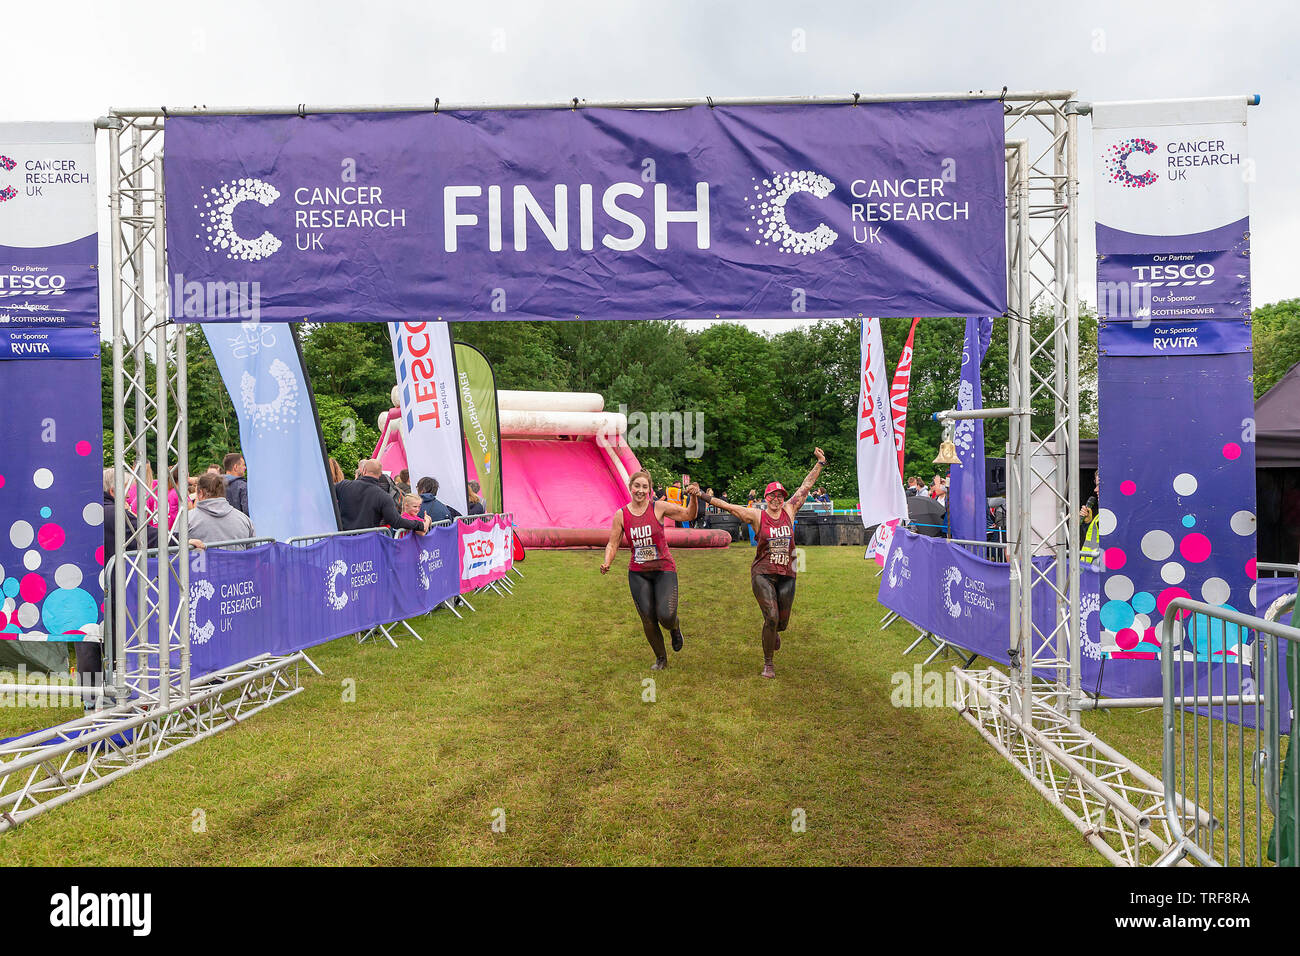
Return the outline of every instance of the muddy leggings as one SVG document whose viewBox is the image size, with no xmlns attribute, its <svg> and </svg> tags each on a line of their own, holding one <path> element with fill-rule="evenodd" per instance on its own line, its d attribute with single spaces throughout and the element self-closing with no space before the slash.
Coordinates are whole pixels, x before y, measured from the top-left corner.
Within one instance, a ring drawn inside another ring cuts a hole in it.
<svg viewBox="0 0 1300 956">
<path fill-rule="evenodd" d="M 765 663 L 772 664 L 777 642 L 777 634 L 787 628 L 795 592 L 796 578 L 792 575 L 753 574 L 752 579 L 753 591 L 763 615 L 762 643 Z"/>
<path fill-rule="evenodd" d="M 666 659 L 666 650 L 660 625 L 672 632 L 678 628 L 678 584 L 676 571 L 628 571 L 630 589 L 648 641 L 658 659 Z"/>
</svg>

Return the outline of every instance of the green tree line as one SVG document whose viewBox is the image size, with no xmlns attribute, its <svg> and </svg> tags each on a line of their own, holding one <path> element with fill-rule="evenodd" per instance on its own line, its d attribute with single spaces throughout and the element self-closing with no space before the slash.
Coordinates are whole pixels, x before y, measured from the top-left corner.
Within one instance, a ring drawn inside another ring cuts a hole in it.
<svg viewBox="0 0 1300 956">
<path fill-rule="evenodd" d="M 454 324 L 453 337 L 478 347 L 493 364 L 499 388 L 598 392 L 610 410 L 703 415 L 702 456 L 692 458 L 690 447 L 636 447 L 637 458 L 663 483 L 684 472 L 734 499 L 775 479 L 793 488 L 810 468 L 815 445 L 825 449 L 829 463 L 821 481 L 833 498 L 856 499 L 855 439 L 860 322 L 848 320 L 822 320 L 794 330 L 768 334 L 731 322 L 697 328 L 670 321 L 483 322 Z M 299 331 L 327 448 L 349 474 L 357 460 L 370 454 L 378 437 L 377 419 L 391 407 L 390 392 L 395 381 L 387 328 L 379 323 L 303 325 Z M 955 405 L 966 320 L 955 318 L 925 318 L 916 331 L 907 429 L 906 472 L 929 477 L 943 429 L 929 416 Z M 197 472 L 239 446 L 238 421 L 200 327 L 187 330 L 190 470 Z M 1300 359 L 1300 300 L 1289 300 L 1255 310 L 1255 391 L 1259 396 Z M 1083 437 L 1096 437 L 1096 316 L 1086 312 L 1080 318 L 1080 372 Z M 982 373 L 985 405 L 1007 405 L 1008 320 L 998 317 Z M 887 375 L 891 379 L 912 320 L 882 319 Z M 111 349 L 105 346 L 103 375 L 106 457 L 112 454 Z M 1003 455 L 1008 423 L 992 419 L 985 428 L 987 455 Z M 1050 422 L 1051 392 L 1039 387 L 1033 404 L 1042 429 Z M 1052 381 L 1055 374 L 1050 354 L 1034 358 L 1035 383 Z M 1034 316 L 1036 338 L 1051 332 L 1051 315 Z"/>
</svg>

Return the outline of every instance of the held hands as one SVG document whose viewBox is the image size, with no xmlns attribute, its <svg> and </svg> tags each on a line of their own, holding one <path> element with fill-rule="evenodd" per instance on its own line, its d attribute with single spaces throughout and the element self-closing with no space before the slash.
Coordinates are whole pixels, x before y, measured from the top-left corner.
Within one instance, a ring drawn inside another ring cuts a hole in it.
<svg viewBox="0 0 1300 956">
<path fill-rule="evenodd" d="M 698 483 L 692 482 L 685 490 L 685 494 L 697 497 L 701 495 L 700 489 Z"/>
</svg>

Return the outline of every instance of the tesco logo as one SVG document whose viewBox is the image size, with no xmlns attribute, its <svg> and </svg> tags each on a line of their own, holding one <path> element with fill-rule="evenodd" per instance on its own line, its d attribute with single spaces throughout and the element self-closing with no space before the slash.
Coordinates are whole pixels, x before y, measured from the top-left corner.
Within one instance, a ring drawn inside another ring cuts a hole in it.
<svg viewBox="0 0 1300 956">
<path fill-rule="evenodd" d="M 1213 265 L 1206 263 L 1194 264 L 1188 263 L 1180 265 L 1162 265 L 1138 266 L 1134 267 L 1138 280 L 1182 280 L 1213 279 L 1215 272 Z"/>
<path fill-rule="evenodd" d="M 0 292 L 11 294 L 20 294 L 26 292 L 34 292 L 38 294 L 63 294 L 66 286 L 66 277 L 56 274 L 0 274 Z"/>
<path fill-rule="evenodd" d="M 477 559 L 486 559 L 491 557 L 494 550 L 494 546 L 492 541 L 487 539 L 473 540 L 466 542 L 466 548 L 472 558 Z"/>
<path fill-rule="evenodd" d="M 402 359 L 403 377 L 409 379 L 409 394 L 413 394 L 413 400 L 408 402 L 413 421 L 408 421 L 408 426 L 413 425 L 414 421 L 429 422 L 436 428 L 442 428 L 444 423 L 441 415 L 435 362 L 431 355 L 432 341 L 426 322 L 400 323 L 399 354 Z"/>
</svg>

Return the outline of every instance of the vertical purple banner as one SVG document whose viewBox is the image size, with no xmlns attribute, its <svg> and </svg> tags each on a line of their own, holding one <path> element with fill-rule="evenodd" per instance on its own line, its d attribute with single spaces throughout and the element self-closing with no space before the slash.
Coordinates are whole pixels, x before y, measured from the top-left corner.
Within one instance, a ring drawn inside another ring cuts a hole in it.
<svg viewBox="0 0 1300 956">
<path fill-rule="evenodd" d="M 986 541 L 988 523 L 985 484 L 985 446 L 983 421 L 976 418 L 957 422 L 955 443 L 961 463 L 951 467 L 948 503 L 951 536 L 956 539 Z M 991 341 L 993 319 L 967 317 L 958 396 L 958 409 L 969 411 L 982 408 L 981 364 Z"/>
<path fill-rule="evenodd" d="M 1243 165 L 1246 158 L 1245 103 L 1217 100 L 1095 105 L 1096 146 L 1099 343 L 1100 530 L 1105 572 L 1098 610 L 1101 652 L 1104 659 L 1151 660 L 1166 650 L 1214 664 L 1249 659 L 1244 633 L 1200 618 L 1180 646 L 1170 649 L 1161 620 L 1169 602 L 1179 596 L 1249 613 L 1256 611 L 1255 488 L 1249 262 L 1249 200 Z"/>
<path fill-rule="evenodd" d="M 102 431 L 99 345 L 94 133 L 91 124 L 0 124 L 0 449 L 0 639 L 27 641 L 100 640 L 103 552 Z"/>
</svg>

